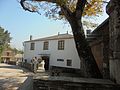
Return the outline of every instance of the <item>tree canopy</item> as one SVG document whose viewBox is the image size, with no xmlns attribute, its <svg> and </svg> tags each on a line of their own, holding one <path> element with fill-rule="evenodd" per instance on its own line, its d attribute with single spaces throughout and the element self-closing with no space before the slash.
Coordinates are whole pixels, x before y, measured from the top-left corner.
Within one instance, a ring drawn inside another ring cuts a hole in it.
<svg viewBox="0 0 120 90">
<path fill-rule="evenodd" d="M 8 47 L 8 43 L 9 44 L 11 39 L 10 34 L 7 30 L 4 30 L 4 28 L 0 27 L 0 56 L 2 52 L 7 45 Z"/>
<path fill-rule="evenodd" d="M 105 1 L 101 0 L 21 0 L 21 2 L 20 2 L 22 6 L 25 10 L 27 10 L 31 12 L 36 12 L 40 14 L 44 13 L 40 11 L 42 10 L 45 11 L 44 14 L 45 15 L 50 18 L 61 19 L 65 18 L 64 17 L 64 14 L 66 13 L 63 12 L 61 7 L 65 6 L 63 7 L 66 8 L 69 12 L 74 13 L 78 10 L 76 9 L 81 9 L 81 11 L 83 7 L 83 11 L 82 13 L 78 12 L 78 14 L 82 14 L 82 16 L 95 16 L 101 14 L 103 12 L 103 8 L 102 8 L 104 3 L 106 3 Z M 81 5 L 81 4 L 83 1 L 85 5 Z"/>
</svg>

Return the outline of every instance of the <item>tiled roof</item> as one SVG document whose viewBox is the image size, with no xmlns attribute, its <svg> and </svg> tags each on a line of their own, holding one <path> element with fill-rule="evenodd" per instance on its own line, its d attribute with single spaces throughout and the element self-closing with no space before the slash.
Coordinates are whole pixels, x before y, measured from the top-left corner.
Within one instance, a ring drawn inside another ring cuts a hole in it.
<svg viewBox="0 0 120 90">
<path fill-rule="evenodd" d="M 73 35 L 69 34 L 58 34 L 60 35 L 56 35 L 43 38 L 36 39 L 27 41 L 24 42 L 38 41 L 53 40 L 62 39 L 68 39 L 73 38 Z"/>
<path fill-rule="evenodd" d="M 109 30 L 105 28 L 108 27 L 109 23 L 109 18 L 108 18 L 98 26 L 90 35 L 88 35 L 87 39 L 89 42 L 93 42 L 95 40 L 99 37 L 103 37 L 102 36 L 104 32 L 104 30 Z"/>
<path fill-rule="evenodd" d="M 102 31 L 100 30 L 104 30 L 100 28 L 105 28 L 103 27 L 109 24 L 109 18 L 108 18 L 98 26 L 92 33 L 92 34 L 97 33 Z"/>
</svg>

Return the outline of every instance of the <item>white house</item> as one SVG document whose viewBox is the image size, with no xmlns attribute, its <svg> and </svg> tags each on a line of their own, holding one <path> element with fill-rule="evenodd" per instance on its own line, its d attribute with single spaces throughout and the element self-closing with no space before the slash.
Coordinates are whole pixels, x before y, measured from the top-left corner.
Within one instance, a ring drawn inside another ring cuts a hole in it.
<svg viewBox="0 0 120 90">
<path fill-rule="evenodd" d="M 33 57 L 38 57 L 36 58 L 42 57 L 42 58 L 45 62 L 45 66 L 48 70 L 50 66 L 54 66 L 63 67 L 71 68 L 80 69 L 80 60 L 78 55 L 77 52 L 74 41 L 73 36 L 74 35 L 68 34 L 59 34 L 57 35 L 56 35 L 48 37 L 32 40 L 31 37 L 29 41 L 25 41 L 24 44 L 24 59 L 26 59 L 28 63 L 29 62 L 30 62 Z"/>
</svg>

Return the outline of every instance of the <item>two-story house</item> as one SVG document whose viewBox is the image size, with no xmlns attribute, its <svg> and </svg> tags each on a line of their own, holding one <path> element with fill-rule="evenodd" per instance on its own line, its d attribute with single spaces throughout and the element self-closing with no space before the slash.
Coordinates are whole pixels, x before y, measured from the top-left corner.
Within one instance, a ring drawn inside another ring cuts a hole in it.
<svg viewBox="0 0 120 90">
<path fill-rule="evenodd" d="M 48 37 L 32 40 L 31 37 L 29 41 L 25 41 L 24 44 L 24 59 L 28 61 L 26 62 L 30 62 L 32 58 L 36 57 L 38 58 L 42 57 L 43 61 L 44 59 L 45 65 L 45 69 L 49 70 L 48 69 L 52 66 L 63 67 L 71 68 L 80 69 L 80 60 L 76 49 L 74 40 L 73 35 L 69 34 L 60 34 L 56 35 Z"/>
<path fill-rule="evenodd" d="M 9 63 L 10 61 L 14 61 L 15 59 L 14 60 L 15 56 L 14 58 L 15 54 L 14 51 L 10 48 L 6 48 L 2 53 L 1 58 L 4 62 Z"/>
</svg>

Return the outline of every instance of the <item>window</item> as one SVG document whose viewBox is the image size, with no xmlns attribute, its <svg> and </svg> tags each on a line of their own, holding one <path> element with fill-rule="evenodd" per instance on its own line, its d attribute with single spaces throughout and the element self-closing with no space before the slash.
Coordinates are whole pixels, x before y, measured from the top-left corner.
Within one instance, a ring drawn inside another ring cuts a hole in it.
<svg viewBox="0 0 120 90">
<path fill-rule="evenodd" d="M 48 45 L 49 43 L 48 42 L 44 42 L 43 50 L 48 50 Z"/>
<path fill-rule="evenodd" d="M 67 66 L 72 66 L 72 60 L 68 59 L 67 62 Z"/>
<path fill-rule="evenodd" d="M 7 56 L 11 55 L 9 54 L 11 53 L 7 52 Z"/>
<path fill-rule="evenodd" d="M 57 59 L 57 61 L 64 61 L 64 59 Z"/>
<path fill-rule="evenodd" d="M 58 40 L 58 50 L 64 50 L 64 40 L 60 40 L 59 42 Z"/>
<path fill-rule="evenodd" d="M 30 50 L 34 50 L 35 46 L 35 43 L 31 43 Z"/>
</svg>

